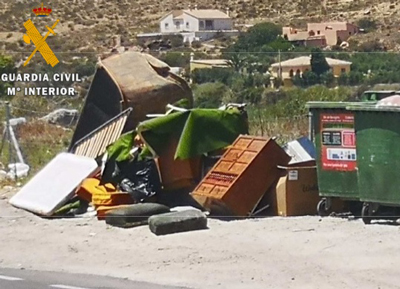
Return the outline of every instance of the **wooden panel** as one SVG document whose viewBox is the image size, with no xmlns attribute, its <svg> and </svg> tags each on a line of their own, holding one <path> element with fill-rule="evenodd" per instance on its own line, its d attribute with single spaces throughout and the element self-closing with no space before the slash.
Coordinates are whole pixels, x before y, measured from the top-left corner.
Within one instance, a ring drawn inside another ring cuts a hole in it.
<svg viewBox="0 0 400 289">
<path fill-rule="evenodd" d="M 249 151 L 245 151 L 239 158 L 238 161 L 241 162 L 248 164 L 250 164 L 257 155 L 257 153 Z"/>
<path fill-rule="evenodd" d="M 215 186 L 213 190 L 210 193 L 211 196 L 219 199 L 222 199 L 224 195 L 225 195 L 228 190 L 228 187 L 219 186 Z"/>
<path fill-rule="evenodd" d="M 198 193 L 207 195 L 213 190 L 214 186 L 215 185 L 204 183 L 203 183 L 196 189 L 196 193 L 197 191 Z"/>
<path fill-rule="evenodd" d="M 238 163 L 234 163 L 231 167 L 229 171 L 231 173 L 238 174 L 238 175 L 240 174 L 245 170 L 247 166 L 246 164 Z"/>
<path fill-rule="evenodd" d="M 232 146 L 209 172 L 198 187 L 192 193 L 211 198 L 222 203 L 226 206 L 235 214 L 241 216 L 245 216 L 255 207 L 257 203 L 276 179 L 280 178 L 280 170 L 276 167 L 279 165 L 286 165 L 291 159 L 278 144 L 273 139 L 265 139 L 257 137 L 239 136 Z M 206 184 L 212 186 L 212 190 L 208 190 L 206 194 L 199 190 L 205 191 L 202 186 Z M 205 208 L 210 209 L 208 202 Z"/>
<path fill-rule="evenodd" d="M 234 148 L 242 149 L 246 149 L 252 141 L 252 139 L 250 138 L 246 139 L 248 138 L 240 138 L 242 139 L 238 139 L 233 145 Z"/>
<path fill-rule="evenodd" d="M 232 184 L 237 177 L 236 175 L 220 173 L 218 172 L 211 172 L 206 178 L 207 183 L 218 185 L 228 186 Z"/>
<path fill-rule="evenodd" d="M 234 163 L 231 161 L 221 161 L 217 163 L 215 169 L 214 167 L 214 171 L 219 172 L 227 173 L 229 172 L 231 167 Z"/>
<path fill-rule="evenodd" d="M 262 150 L 266 144 L 266 141 L 264 140 L 253 140 L 249 146 L 248 147 L 249 150 L 253 150 L 258 152 Z"/>
<path fill-rule="evenodd" d="M 227 154 L 223 156 L 223 160 L 234 161 L 238 159 L 243 152 L 243 150 L 235 149 L 231 148 L 225 153 Z"/>
</svg>

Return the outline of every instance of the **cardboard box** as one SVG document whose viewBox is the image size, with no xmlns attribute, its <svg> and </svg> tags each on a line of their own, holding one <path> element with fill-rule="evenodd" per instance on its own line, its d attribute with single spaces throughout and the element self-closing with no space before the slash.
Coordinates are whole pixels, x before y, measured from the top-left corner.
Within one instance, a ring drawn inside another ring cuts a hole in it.
<svg viewBox="0 0 400 289">
<path fill-rule="evenodd" d="M 311 215 L 315 215 L 317 212 L 317 206 L 320 199 L 318 185 L 317 173 L 315 161 L 310 161 L 306 162 L 296 163 L 279 168 L 285 171 L 285 176 L 280 178 L 276 187 L 276 205 L 278 216 L 290 216 Z"/>
</svg>

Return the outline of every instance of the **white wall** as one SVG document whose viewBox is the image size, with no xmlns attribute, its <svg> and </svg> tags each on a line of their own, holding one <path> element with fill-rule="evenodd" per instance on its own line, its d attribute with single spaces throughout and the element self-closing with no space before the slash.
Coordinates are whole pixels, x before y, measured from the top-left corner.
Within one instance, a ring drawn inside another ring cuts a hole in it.
<svg viewBox="0 0 400 289">
<path fill-rule="evenodd" d="M 184 22 L 184 29 L 185 31 L 189 31 L 193 32 L 195 31 L 199 31 L 199 24 L 198 19 L 192 16 L 185 13 L 183 14 Z M 186 24 L 189 23 L 189 27 L 187 28 Z"/>
<path fill-rule="evenodd" d="M 214 31 L 223 30 L 233 30 L 233 19 L 198 19 L 188 14 L 184 13 L 183 15 L 183 19 L 179 20 L 174 20 L 172 13 L 164 18 L 160 23 L 160 32 L 164 33 L 181 32 L 183 31 L 194 32 L 205 30 L 205 20 L 213 20 L 214 24 Z M 199 25 L 199 21 L 204 21 L 204 28 L 201 29 Z M 175 23 L 179 21 L 180 24 L 177 28 Z M 168 24 L 168 28 L 165 27 L 165 24 Z"/>
<path fill-rule="evenodd" d="M 160 22 L 160 32 L 164 32 L 162 33 L 169 32 L 175 32 L 175 28 L 174 24 L 173 17 L 172 13 L 166 17 L 161 21 Z M 165 27 L 165 24 L 168 24 L 168 28 Z"/>
</svg>

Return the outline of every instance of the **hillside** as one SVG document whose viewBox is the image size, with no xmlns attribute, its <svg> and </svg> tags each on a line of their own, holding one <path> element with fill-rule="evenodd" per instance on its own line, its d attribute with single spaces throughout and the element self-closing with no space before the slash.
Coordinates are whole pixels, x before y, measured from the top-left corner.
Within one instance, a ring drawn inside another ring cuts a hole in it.
<svg viewBox="0 0 400 289">
<path fill-rule="evenodd" d="M 60 34 L 56 37 L 49 37 L 48 41 L 55 51 L 72 52 L 98 52 L 107 51 L 111 48 L 113 35 L 121 35 L 121 45 L 130 46 L 135 44 L 135 35 L 139 32 L 157 31 L 159 18 L 167 12 L 173 9 L 187 8 L 191 1 L 182 0 L 178 1 L 168 0 L 162 1 L 146 0 L 133 1 L 123 0 L 114 1 L 96 0 L 78 0 L 65 1 L 57 0 L 47 1 L 43 4 L 52 8 L 53 12 L 50 17 L 39 19 L 31 12 L 32 8 L 40 6 L 40 2 L 33 2 L 29 0 L 3 0 L 0 16 L 2 20 L 0 24 L 0 48 L 8 52 L 25 51 L 29 54 L 30 50 L 22 40 L 23 24 L 29 18 L 33 19 L 40 32 L 46 31 L 45 25 L 51 25 L 57 19 L 61 19 L 55 31 Z M 378 21 L 378 28 L 375 32 L 356 36 L 356 40 L 361 42 L 376 39 L 382 40 L 388 49 L 394 51 L 400 51 L 399 13 L 400 1 L 387 1 L 371 0 L 367 1 L 353 0 L 340 0 L 330 1 L 302 0 L 287 1 L 279 0 L 232 0 L 226 1 L 204 0 L 197 3 L 199 8 L 215 8 L 224 10 L 229 6 L 231 15 L 235 20 L 235 24 L 249 24 L 264 21 L 271 21 L 285 25 L 290 24 L 297 26 L 303 26 L 307 21 L 332 20 L 343 20 L 356 21 L 363 17 L 369 17 Z"/>
</svg>

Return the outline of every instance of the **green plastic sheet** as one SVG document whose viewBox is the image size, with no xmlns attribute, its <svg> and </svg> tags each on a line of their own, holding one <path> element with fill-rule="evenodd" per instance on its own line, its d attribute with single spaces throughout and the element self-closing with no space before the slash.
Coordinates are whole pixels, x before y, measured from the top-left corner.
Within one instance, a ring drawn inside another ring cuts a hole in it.
<svg viewBox="0 0 400 289">
<path fill-rule="evenodd" d="M 129 153 L 130 151 L 133 147 L 134 143 L 134 139 L 137 135 L 136 131 L 130 131 L 120 136 L 120 138 L 115 142 L 108 147 L 107 150 L 108 155 L 107 158 L 110 159 L 116 160 L 118 162 L 123 161 L 129 159 Z"/>
<path fill-rule="evenodd" d="M 160 155 L 163 151 L 171 138 L 179 138 L 177 149 L 175 155 L 175 159 L 188 159 L 193 157 L 229 146 L 240 134 L 248 134 L 248 126 L 245 118 L 237 108 L 227 110 L 211 109 L 194 109 L 183 112 L 175 112 L 168 115 L 145 121 L 139 124 L 137 131 L 145 143 L 150 152 L 155 156 Z"/>
</svg>

